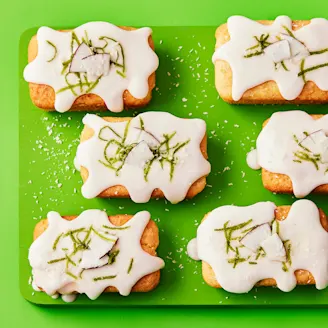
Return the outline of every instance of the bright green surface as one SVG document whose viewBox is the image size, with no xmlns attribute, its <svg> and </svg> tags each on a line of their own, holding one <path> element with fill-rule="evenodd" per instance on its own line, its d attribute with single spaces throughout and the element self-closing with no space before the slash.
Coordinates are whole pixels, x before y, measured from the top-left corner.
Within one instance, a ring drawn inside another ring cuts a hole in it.
<svg viewBox="0 0 328 328">
<path fill-rule="evenodd" d="M 21 79 L 20 88 L 20 262 L 20 285 L 25 298 L 32 302 L 44 304 L 63 304 L 62 300 L 54 300 L 43 293 L 35 293 L 28 283 L 30 272 L 27 255 L 32 238 L 32 232 L 38 219 L 45 217 L 47 212 L 51 210 L 59 211 L 63 215 L 79 214 L 82 209 L 96 208 L 105 209 L 111 214 L 124 213 L 133 214 L 146 208 L 158 224 L 160 232 L 160 246 L 158 250 L 159 255 L 165 259 L 166 266 L 162 273 L 161 284 L 156 290 L 148 294 L 133 294 L 128 297 L 105 294 L 95 301 L 91 301 L 84 296 L 69 306 L 87 304 L 91 306 L 104 305 L 229 305 L 328 304 L 328 289 L 319 292 L 315 287 L 299 287 L 291 293 L 284 293 L 277 289 L 269 288 L 258 288 L 247 294 L 230 294 L 221 289 L 216 290 L 207 286 L 202 280 L 200 263 L 190 260 L 185 253 L 187 242 L 196 235 L 196 224 L 203 218 L 204 214 L 221 205 L 229 204 L 248 205 L 258 201 L 272 200 L 278 205 L 292 204 L 294 197 L 287 195 L 274 195 L 263 188 L 259 173 L 248 168 L 245 159 L 259 132 L 263 121 L 273 112 L 283 107 L 238 107 L 229 105 L 217 99 L 217 92 L 213 86 L 214 72 L 211 60 L 215 27 L 154 27 L 153 32 L 156 50 L 160 59 L 160 67 L 157 73 L 157 88 L 151 103 L 146 110 L 165 110 L 181 117 L 201 117 L 207 121 L 209 159 L 212 164 L 212 172 L 208 178 L 208 186 L 205 191 L 190 201 L 186 201 L 173 206 L 162 200 L 153 200 L 146 204 L 134 204 L 128 199 L 103 199 L 85 200 L 80 193 L 81 180 L 79 172 L 75 172 L 73 161 L 82 128 L 81 120 L 85 113 L 44 113 L 31 104 L 27 83 Z M 21 70 L 25 66 L 27 43 L 36 31 L 32 29 L 23 34 L 21 41 L 20 64 Z M 328 213 L 328 206 L 323 203 L 327 196 L 311 197 L 322 208 Z M 310 109 L 310 113 L 325 113 L 325 108 L 318 106 Z M 132 111 L 120 113 L 120 116 L 131 115 Z M 116 115 L 106 112 L 101 115 Z"/>
<path fill-rule="evenodd" d="M 114 326 L 121 327 L 138 326 L 151 327 L 188 327 L 193 326 L 214 327 L 255 327 L 263 325 L 267 327 L 298 327 L 325 326 L 328 318 L 327 309 L 250 309 L 207 308 L 149 309 L 94 309 L 41 308 L 33 305 L 23 299 L 19 292 L 18 275 L 18 173 L 18 86 L 17 82 L 18 70 L 18 40 L 21 34 L 30 27 L 43 25 L 58 26 L 75 26 L 90 20 L 110 20 L 115 23 L 137 25 L 215 25 L 221 23 L 231 14 L 243 14 L 253 18 L 273 18 L 283 12 L 295 18 L 308 18 L 325 15 L 328 6 L 321 0 L 306 1 L 302 0 L 294 1 L 266 2 L 257 0 L 247 3 L 243 1 L 232 1 L 222 4 L 216 0 L 191 2 L 168 0 L 159 4 L 155 1 L 129 1 L 130 6 L 123 7 L 121 2 L 95 0 L 91 2 L 73 1 L 58 0 L 48 8 L 45 1 L 16 1 L 2 3 L 2 16 L 1 24 L 4 48 L 11 50 L 0 52 L 2 68 L 1 73 L 7 78 L 2 80 L 1 97 L 4 101 L 2 107 L 4 124 L 0 130 L 3 150 L 1 176 L 1 195 L 4 233 L 0 240 L 1 258 L 5 264 L 0 272 L 2 294 L 0 312 L 0 327 L 7 327 L 67 327 Z"/>
</svg>

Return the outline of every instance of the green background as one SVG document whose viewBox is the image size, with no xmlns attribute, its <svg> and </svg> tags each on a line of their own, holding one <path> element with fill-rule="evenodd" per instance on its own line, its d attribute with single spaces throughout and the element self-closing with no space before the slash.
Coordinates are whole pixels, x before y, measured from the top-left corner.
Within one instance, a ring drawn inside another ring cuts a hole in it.
<svg viewBox="0 0 328 328">
<path fill-rule="evenodd" d="M 3 154 L 2 158 L 1 181 L 2 218 L 4 227 L 0 245 L 2 264 L 0 272 L 1 288 L 0 327 L 40 327 L 44 325 L 51 327 L 86 327 L 91 325 L 140 326 L 174 327 L 197 325 L 227 327 L 240 325 L 253 327 L 263 323 L 268 327 L 323 325 L 328 317 L 327 309 L 263 309 L 247 309 L 219 308 L 209 309 L 199 308 L 143 309 L 139 308 L 129 309 L 115 309 L 43 308 L 32 305 L 21 297 L 18 286 L 18 77 L 18 44 L 20 35 L 29 28 L 42 25 L 55 26 L 75 26 L 90 20 L 107 20 L 118 24 L 135 25 L 217 25 L 224 22 L 231 14 L 242 14 L 257 19 L 271 19 L 280 14 L 286 14 L 296 19 L 304 19 L 314 17 L 322 17 L 327 7 L 322 0 L 304 1 L 277 1 L 270 3 L 262 1 L 232 1 L 223 4 L 218 1 L 166 1 L 162 3 L 158 1 L 128 1 L 122 2 L 114 1 L 72 1 L 68 2 L 59 0 L 51 5 L 44 1 L 20 2 L 14 1 L 2 5 L 2 51 L 0 52 L 3 78 L 1 92 L 5 102 L 2 107 L 3 114 L 1 134 Z"/>
<path fill-rule="evenodd" d="M 23 296 L 32 303 L 61 305 L 65 303 L 59 299 L 54 300 L 44 293 L 35 293 L 28 281 L 32 273 L 28 260 L 28 251 L 32 241 L 32 232 L 37 221 L 45 217 L 48 211 L 54 210 L 64 215 L 72 215 L 91 208 L 105 209 L 108 214 L 132 214 L 147 209 L 158 225 L 160 234 L 159 256 L 165 260 L 165 268 L 162 272 L 160 285 L 153 292 L 143 294 L 133 293 L 128 297 L 104 294 L 94 301 L 90 301 L 85 295 L 80 296 L 75 302 L 66 306 L 88 305 L 93 307 L 101 305 L 107 306 L 150 305 L 215 305 L 219 306 L 234 305 L 328 305 L 328 288 L 321 292 L 313 286 L 299 286 L 290 293 L 284 293 L 276 288 L 254 288 L 251 292 L 243 294 L 232 294 L 220 289 L 210 288 L 201 277 L 201 263 L 191 260 L 186 253 L 187 242 L 196 235 L 196 226 L 205 214 L 217 207 L 228 204 L 247 205 L 260 201 L 271 201 L 278 205 L 292 204 L 296 198 L 291 195 L 276 195 L 263 188 L 259 171 L 251 170 L 246 163 L 246 155 L 255 144 L 256 137 L 259 133 L 263 122 L 275 111 L 295 109 L 294 105 L 276 106 L 232 106 L 219 99 L 214 84 L 214 67 L 211 61 L 213 50 L 213 37 L 216 27 L 154 26 L 153 31 L 156 52 L 159 57 L 160 65 L 157 71 L 156 84 L 151 103 L 141 111 L 167 111 L 180 117 L 201 118 L 206 121 L 209 159 L 211 163 L 211 173 L 207 179 L 207 186 L 203 192 L 192 199 L 173 205 L 162 199 L 152 200 L 145 204 L 135 204 L 129 199 L 85 199 L 80 192 L 82 181 L 79 173 L 74 168 L 73 161 L 82 127 L 81 121 L 85 113 L 63 113 L 41 111 L 32 104 L 27 83 L 20 77 L 19 161 L 20 185 L 19 203 L 20 235 L 20 286 Z M 22 34 L 20 45 L 20 76 L 26 64 L 28 42 L 37 31 L 33 27 Z M 327 195 L 309 195 L 311 199 L 328 214 Z M 322 114 L 327 113 L 327 106 L 304 106 L 298 107 L 310 113 Z M 129 110 L 118 114 L 105 112 L 100 114 L 106 116 L 131 116 L 141 112 Z"/>
</svg>

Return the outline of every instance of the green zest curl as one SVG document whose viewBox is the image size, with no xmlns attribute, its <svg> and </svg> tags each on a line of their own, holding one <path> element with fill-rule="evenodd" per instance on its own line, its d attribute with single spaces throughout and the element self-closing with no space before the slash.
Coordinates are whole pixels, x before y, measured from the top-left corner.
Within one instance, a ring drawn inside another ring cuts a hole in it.
<svg viewBox="0 0 328 328">
<path fill-rule="evenodd" d="M 58 243 L 60 239 L 63 235 L 63 233 L 59 235 L 54 242 L 53 246 L 53 250 L 55 251 Z"/>
<path fill-rule="evenodd" d="M 328 48 L 326 48 L 321 50 L 315 51 L 310 51 L 310 55 L 315 55 L 322 54 L 326 52 L 328 52 Z"/>
<path fill-rule="evenodd" d="M 68 271 L 65 272 L 65 273 L 76 280 L 78 279 L 78 277 L 72 273 Z"/>
<path fill-rule="evenodd" d="M 265 250 L 261 247 L 260 246 L 257 252 L 256 257 L 255 259 L 257 260 L 262 257 L 265 257 L 266 255 L 266 254 Z"/>
<path fill-rule="evenodd" d="M 66 259 L 66 257 L 62 258 L 61 258 L 48 261 L 47 263 L 50 264 L 58 263 L 59 262 L 67 260 Z"/>
<path fill-rule="evenodd" d="M 118 226 L 112 227 L 105 225 L 102 226 L 105 228 L 111 230 L 125 230 L 129 228 L 130 228 L 130 226 L 126 226 L 122 227 Z"/>
<path fill-rule="evenodd" d="M 57 48 L 53 43 L 48 40 L 45 41 L 49 44 L 49 45 L 53 47 L 54 51 L 54 53 L 53 57 L 48 60 L 47 62 L 51 62 L 56 58 L 57 54 Z"/>
<path fill-rule="evenodd" d="M 80 94 L 86 94 L 91 93 L 98 84 L 103 76 L 99 76 L 93 83 L 88 80 L 87 73 L 75 73 L 69 72 L 69 68 L 73 59 L 76 48 L 82 44 L 80 43 L 85 43 L 92 50 L 94 54 L 109 54 L 111 59 L 111 63 L 116 67 L 116 73 L 122 77 L 122 78 L 126 78 L 126 68 L 124 51 L 122 45 L 116 40 L 112 38 L 106 36 L 102 36 L 97 40 L 105 42 L 102 47 L 94 47 L 92 41 L 89 37 L 87 32 L 85 29 L 84 35 L 80 40 L 74 31 L 71 32 L 71 44 L 70 42 L 71 53 L 70 58 L 62 63 L 62 69 L 61 74 L 66 76 L 65 77 L 66 86 L 56 91 L 57 94 L 63 92 L 70 90 L 75 97 L 79 96 L 75 89 L 78 87 Z M 110 49 L 109 41 L 110 42 L 116 43 L 119 49 L 116 52 L 116 59 L 113 61 L 114 55 L 111 51 L 107 50 L 107 45 Z M 76 74 L 79 83 L 69 83 L 68 78 L 69 74 Z M 54 48 L 55 52 L 54 56 L 48 62 L 52 61 L 56 57 L 57 53 L 57 48 L 50 41 L 46 41 Z"/>
<path fill-rule="evenodd" d="M 99 160 L 99 162 L 108 168 L 115 171 L 118 176 L 125 163 L 127 157 L 134 147 L 138 146 L 138 142 L 126 143 L 127 136 L 129 131 L 130 121 L 127 123 L 122 136 L 110 126 L 105 126 L 101 128 L 98 134 L 98 139 L 106 142 L 104 149 L 104 159 Z M 153 158 L 145 163 L 144 168 L 144 180 L 148 183 L 148 176 L 151 170 L 152 165 L 158 160 L 163 170 L 165 162 L 170 166 L 170 182 L 173 179 L 175 167 L 178 162 L 177 153 L 187 145 L 190 141 L 190 139 L 183 142 L 178 142 L 171 146 L 171 141 L 176 134 L 176 132 L 169 134 L 163 134 L 162 141 L 158 140 L 153 134 L 145 130 L 144 121 L 139 116 L 140 126 L 135 128 L 138 129 L 148 134 L 158 141 L 158 145 L 150 147 L 149 148 L 153 154 Z M 113 145 L 117 147 L 115 152 L 112 156 L 108 156 L 107 152 L 108 148 Z M 111 138 L 105 135 L 109 132 L 115 136 Z"/>
<path fill-rule="evenodd" d="M 282 270 L 286 272 L 288 272 L 289 268 L 292 264 L 291 255 L 291 244 L 290 240 L 289 240 L 282 241 L 286 251 L 286 262 L 283 262 L 282 266 Z"/>
<path fill-rule="evenodd" d="M 241 233 L 242 234 L 237 237 L 233 237 L 233 233 L 239 230 L 241 230 L 247 227 L 254 220 L 250 219 L 249 220 L 244 222 L 237 225 L 231 226 L 229 228 L 229 221 L 226 221 L 223 226 L 223 228 L 214 229 L 214 231 L 220 232 L 224 232 L 224 234 L 226 241 L 226 252 L 228 255 L 231 251 L 232 252 L 234 253 L 234 257 L 227 260 L 230 265 L 231 263 L 234 269 L 237 265 L 241 263 L 249 261 L 251 258 L 250 256 L 246 258 L 245 257 L 241 257 L 240 254 L 239 249 L 243 247 L 242 245 L 237 247 L 233 247 L 230 243 L 234 240 L 238 240 L 239 241 L 250 231 L 254 229 L 254 227 L 247 228 L 247 229 L 242 231 Z M 254 264 L 254 261 L 250 261 L 249 264 Z"/>
<path fill-rule="evenodd" d="M 93 278 L 93 279 L 95 282 L 98 281 L 110 279 L 112 279 L 116 278 L 116 275 L 113 275 L 109 276 L 102 276 Z"/>
<path fill-rule="evenodd" d="M 246 49 L 247 54 L 243 58 L 250 58 L 264 54 L 265 49 L 273 43 L 267 42 L 271 34 L 262 34 L 260 37 L 254 36 L 255 41 L 256 39 L 256 44 L 250 48 Z M 306 74 L 313 71 L 318 70 L 322 68 L 328 67 L 328 62 L 313 66 L 306 69 L 304 68 L 305 64 L 305 58 L 302 58 L 300 65 L 300 70 L 298 74 L 299 77 L 302 77 L 304 83 L 307 82 L 306 78 Z M 287 26 L 283 25 L 282 27 L 286 32 L 289 36 L 293 38 L 305 46 L 303 42 L 296 38 L 295 34 Z M 313 51 L 309 51 L 310 56 L 323 54 L 328 52 L 328 48 L 324 48 L 319 50 Z M 285 71 L 289 71 L 289 70 L 283 60 L 280 64 Z M 277 36 L 277 40 L 280 41 L 281 37 Z M 277 63 L 275 63 L 275 67 L 277 70 Z"/>
<path fill-rule="evenodd" d="M 305 137 L 303 140 L 299 141 L 299 140 L 296 135 L 293 135 L 293 139 L 302 150 L 297 150 L 299 151 L 294 152 L 294 157 L 293 161 L 296 163 L 310 162 L 314 165 L 317 171 L 319 170 L 319 164 L 324 164 L 322 160 L 322 158 L 321 154 L 316 154 L 314 153 L 308 148 L 303 145 L 302 144 L 303 141 L 308 138 L 313 134 L 318 132 L 320 131 L 315 131 L 311 133 L 304 131 L 303 133 Z M 328 164 L 325 172 L 325 173 L 328 172 Z"/>
<path fill-rule="evenodd" d="M 52 249 L 56 252 L 58 244 L 62 239 L 69 238 L 71 242 L 72 246 L 70 252 L 68 248 L 61 248 L 64 256 L 46 262 L 50 265 L 55 264 L 60 262 L 64 262 L 66 268 L 65 273 L 75 279 L 81 279 L 84 269 L 76 275 L 72 273 L 70 269 L 73 267 L 77 267 L 77 264 L 81 262 L 83 256 L 72 258 L 77 254 L 82 251 L 82 252 L 90 249 L 89 245 L 96 234 L 96 236 L 108 242 L 115 243 L 116 240 L 108 237 L 103 234 L 97 230 L 92 226 L 87 227 L 83 227 L 65 232 L 58 235 L 54 242 Z M 112 251 L 109 255 L 108 265 L 114 263 L 117 256 L 120 250 Z M 128 226 L 126 227 L 122 227 L 122 230 L 130 227 Z M 112 227 L 108 227 L 109 230 Z M 95 235 L 91 235 L 92 232 Z"/>
<path fill-rule="evenodd" d="M 295 39 L 296 39 L 295 35 L 293 33 L 287 26 L 284 25 L 282 26 L 288 34 L 290 36 L 294 38 Z"/>
<path fill-rule="evenodd" d="M 116 240 L 106 237 L 101 234 L 96 230 L 92 227 L 93 228 L 91 228 L 94 233 L 102 239 L 107 241 L 112 242 L 114 243 Z"/>
<path fill-rule="evenodd" d="M 305 79 L 305 74 L 309 72 L 317 70 L 328 66 L 328 63 L 324 63 L 322 64 L 310 67 L 306 69 L 304 69 L 304 63 L 303 65 L 303 69 L 301 69 L 301 70 L 298 74 L 299 78 L 300 76 L 304 76 Z"/>
<path fill-rule="evenodd" d="M 271 43 L 267 41 L 269 39 L 270 35 L 271 34 L 262 34 L 260 37 L 254 36 L 254 39 L 258 42 L 255 45 L 245 50 L 251 52 L 245 55 L 244 54 L 244 58 L 250 58 L 256 56 L 262 55 L 264 53 L 264 49 L 268 47 Z"/>
<path fill-rule="evenodd" d="M 116 258 L 119 254 L 120 250 L 117 249 L 117 250 L 110 252 L 110 254 L 108 256 L 108 265 L 112 265 L 111 264 L 115 263 L 116 259 Z"/>
<path fill-rule="evenodd" d="M 130 262 L 127 272 L 129 275 L 131 271 L 133 266 L 134 258 L 131 258 Z"/>
<path fill-rule="evenodd" d="M 282 66 L 285 71 L 289 71 L 289 70 L 285 64 L 283 60 L 281 63 Z"/>
</svg>

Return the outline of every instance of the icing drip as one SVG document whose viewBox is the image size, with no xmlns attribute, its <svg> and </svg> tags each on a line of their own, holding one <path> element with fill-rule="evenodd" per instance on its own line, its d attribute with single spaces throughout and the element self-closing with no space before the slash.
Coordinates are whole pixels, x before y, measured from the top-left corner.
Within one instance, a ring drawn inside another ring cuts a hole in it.
<svg viewBox="0 0 328 328">
<path fill-rule="evenodd" d="M 37 285 L 33 279 L 32 281 L 32 287 L 34 291 L 38 292 L 42 291 L 41 290 Z"/>
<path fill-rule="evenodd" d="M 112 225 L 108 219 L 106 213 L 99 210 L 88 210 L 72 221 L 63 220 L 57 212 L 48 212 L 48 227 L 44 233 L 34 241 L 29 250 L 29 260 L 32 267 L 33 280 L 37 286 L 50 295 L 63 294 L 63 300 L 69 302 L 76 297 L 74 293 L 84 293 L 91 299 L 95 299 L 109 286 L 115 286 L 121 295 L 127 296 L 133 287 L 139 279 L 164 267 L 163 259 L 150 255 L 142 249 L 140 242 L 141 237 L 150 218 L 150 214 L 145 211 L 138 213 L 125 224 L 119 227 Z M 94 256 L 93 267 L 84 265 L 86 253 L 90 258 L 90 251 Z M 102 261 L 105 257 L 107 261 Z"/>
<path fill-rule="evenodd" d="M 257 157 L 258 165 L 270 172 L 284 174 L 290 177 L 293 185 L 293 190 L 296 197 L 304 197 L 319 186 L 328 183 L 328 114 L 317 120 L 315 120 L 307 113 L 300 111 L 290 111 L 286 112 L 278 112 L 273 114 L 268 123 L 263 129 L 259 135 L 257 141 Z M 256 168 L 251 166 L 248 160 L 249 167 Z"/>
<path fill-rule="evenodd" d="M 258 150 L 254 149 L 248 153 L 247 156 L 247 163 L 249 167 L 255 170 L 257 170 L 261 168 L 258 163 L 257 158 L 257 151 Z"/>
<path fill-rule="evenodd" d="M 56 91 L 55 109 L 61 113 L 69 110 L 77 97 L 83 94 L 92 93 L 101 97 L 110 111 L 119 112 L 123 110 L 123 93 L 126 89 L 136 98 L 141 99 L 147 96 L 149 90 L 148 77 L 158 68 L 158 57 L 148 44 L 148 39 L 152 32 L 150 28 L 142 28 L 131 31 L 127 31 L 105 22 L 89 22 L 69 32 L 59 32 L 47 27 L 41 27 L 37 32 L 38 48 L 38 56 L 24 69 L 24 79 L 29 82 L 50 85 Z M 109 71 L 106 63 L 110 60 Z M 82 50 L 80 46 L 84 45 Z M 96 53 L 100 55 L 91 55 Z"/>
<path fill-rule="evenodd" d="M 214 271 L 217 280 L 225 290 L 235 293 L 248 293 L 258 281 L 268 278 L 274 278 L 279 289 L 287 292 L 292 290 L 296 285 L 295 271 L 300 269 L 307 270 L 313 275 L 318 289 L 325 289 L 328 285 L 328 233 L 322 228 L 318 209 L 314 203 L 308 200 L 299 200 L 293 204 L 286 219 L 282 221 L 274 221 L 276 206 L 270 202 L 262 202 L 247 207 L 227 206 L 220 207 L 212 211 L 197 229 L 197 246 L 199 258 L 209 264 Z M 266 243 L 262 241 L 261 246 L 269 248 L 260 248 L 255 253 L 247 247 L 242 246 L 242 239 L 254 229 L 263 224 L 272 224 L 273 235 L 268 239 L 263 233 L 258 240 L 266 238 Z M 286 250 L 286 255 L 281 250 L 277 241 L 281 240 Z M 276 252 L 275 257 L 269 257 L 266 251 Z M 273 227 L 274 224 L 279 225 L 278 229 Z"/>
<path fill-rule="evenodd" d="M 81 170 L 81 166 L 79 164 L 77 160 L 77 157 L 74 158 L 74 163 L 73 163 L 76 170 L 79 171 Z"/>
<path fill-rule="evenodd" d="M 62 295 L 61 297 L 63 301 L 67 303 L 71 303 L 75 301 L 77 297 L 77 295 L 75 294 L 65 294 L 67 295 Z"/>
<path fill-rule="evenodd" d="M 190 240 L 187 246 L 187 252 L 188 256 L 194 260 L 199 260 L 197 249 L 197 240 L 196 238 L 192 238 L 194 239 Z"/>
<path fill-rule="evenodd" d="M 228 30 L 231 38 L 228 42 L 217 48 L 213 56 L 213 62 L 220 60 L 227 61 L 231 68 L 233 77 L 232 86 L 232 96 L 234 101 L 240 100 L 244 92 L 267 81 L 275 81 L 282 96 L 287 100 L 292 100 L 298 97 L 307 81 L 313 81 L 321 90 L 328 91 L 328 44 L 326 36 L 328 32 L 328 21 L 324 19 L 312 19 L 310 24 L 303 27 L 296 31 L 292 31 L 292 20 L 286 16 L 278 16 L 272 25 L 264 25 L 241 16 L 233 16 L 228 19 Z"/>
<path fill-rule="evenodd" d="M 122 185 L 126 187 L 133 201 L 139 203 L 148 202 L 154 189 L 158 188 L 162 190 L 165 196 L 170 202 L 175 203 L 183 200 L 192 184 L 197 180 L 210 172 L 210 163 L 204 159 L 200 149 L 200 144 L 206 132 L 206 126 L 204 121 L 199 119 L 184 119 L 178 118 L 168 113 L 160 112 L 147 112 L 137 116 L 130 121 L 111 123 L 95 115 L 88 114 L 83 118 L 83 123 L 94 130 L 94 135 L 89 139 L 83 142 L 78 146 L 75 163 L 87 169 L 90 174 L 82 187 L 82 195 L 87 198 L 94 198 L 107 188 L 117 185 Z"/>
</svg>

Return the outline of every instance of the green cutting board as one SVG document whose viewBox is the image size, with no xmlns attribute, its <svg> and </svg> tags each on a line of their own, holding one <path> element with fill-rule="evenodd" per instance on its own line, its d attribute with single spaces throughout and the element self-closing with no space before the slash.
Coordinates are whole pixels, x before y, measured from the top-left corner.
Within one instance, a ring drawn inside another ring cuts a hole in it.
<svg viewBox="0 0 328 328">
<path fill-rule="evenodd" d="M 165 260 L 166 266 L 162 271 L 161 282 L 157 289 L 149 293 L 135 294 L 125 297 L 115 294 L 104 294 L 93 302 L 83 295 L 78 297 L 77 301 L 66 306 L 88 305 L 93 306 L 120 306 L 143 305 L 149 306 L 192 305 L 328 305 L 328 290 L 318 291 L 313 286 L 299 287 L 289 293 L 285 293 L 276 288 L 256 288 L 247 294 L 231 294 L 220 289 L 214 289 L 206 285 L 201 276 L 201 264 L 188 258 L 186 248 L 188 241 L 195 236 L 197 227 L 205 214 L 217 207 L 228 204 L 247 205 L 261 201 L 272 201 L 279 205 L 291 205 L 296 199 L 290 195 L 274 195 L 263 188 L 259 171 L 254 171 L 246 166 L 246 153 L 254 146 L 263 121 L 276 111 L 295 109 L 295 106 L 232 106 L 219 99 L 214 83 L 214 69 L 211 59 L 215 42 L 214 37 L 215 27 L 152 27 L 156 50 L 160 60 L 160 66 L 157 72 L 157 86 L 153 93 L 153 101 L 144 111 L 167 111 L 180 117 L 205 119 L 207 126 L 209 159 L 212 166 L 206 189 L 193 199 L 173 206 L 164 200 L 152 200 L 146 204 L 135 204 L 128 199 L 83 199 L 80 190 L 82 183 L 79 172 L 75 172 L 73 161 L 83 125 L 81 121 L 85 113 L 47 113 L 35 107 L 30 100 L 28 86 L 21 76 L 27 61 L 27 48 L 29 40 L 38 30 L 30 29 L 22 35 L 20 45 L 20 182 L 20 287 L 22 295 L 31 302 L 41 304 L 64 305 L 63 300 L 55 300 L 43 293 L 35 292 L 29 284 L 31 270 L 27 258 L 35 224 L 51 210 L 57 211 L 62 215 L 78 214 L 87 209 L 104 209 L 111 214 L 132 214 L 147 209 L 159 226 L 160 236 L 159 256 Z M 298 106 L 310 113 L 327 114 L 328 106 Z M 327 196 L 316 196 L 309 197 L 328 213 Z M 100 116 L 135 116 L 137 111 L 125 111 L 119 115 L 107 111 Z"/>
</svg>

